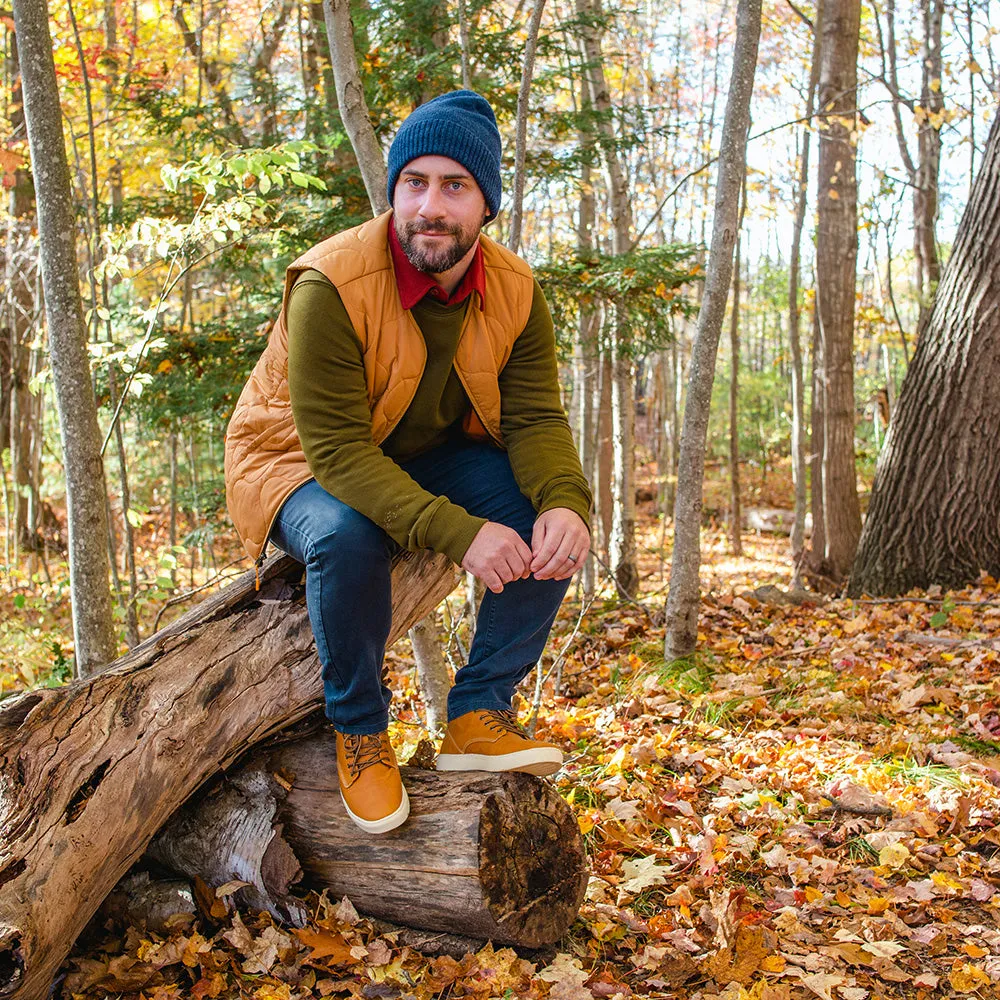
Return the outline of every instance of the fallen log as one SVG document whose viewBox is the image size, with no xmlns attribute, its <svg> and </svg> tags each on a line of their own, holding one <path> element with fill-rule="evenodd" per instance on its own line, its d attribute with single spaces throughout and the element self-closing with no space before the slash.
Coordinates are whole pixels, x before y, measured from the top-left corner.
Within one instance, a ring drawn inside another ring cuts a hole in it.
<svg viewBox="0 0 1000 1000">
<path fill-rule="evenodd" d="M 199 876 L 214 888 L 238 879 L 249 883 L 234 894 L 235 901 L 267 910 L 280 919 L 303 923 L 306 913 L 287 889 L 301 864 L 307 887 L 330 892 L 335 899 L 347 894 L 360 913 L 417 928 L 531 948 L 552 944 L 564 935 L 581 906 L 588 878 L 586 856 L 579 827 L 569 807 L 550 784 L 530 775 L 475 772 L 442 773 L 415 767 L 402 768 L 412 807 L 408 821 L 396 830 L 376 838 L 360 830 L 348 817 L 338 793 L 335 742 L 329 727 L 314 730 L 261 749 L 193 798 L 151 842 L 148 857 L 188 877 Z"/>
<path fill-rule="evenodd" d="M 85 924 L 165 822 L 202 783 L 254 745 L 308 714 L 322 703 L 320 670 L 301 590 L 302 567 L 287 557 L 275 557 L 264 564 L 259 592 L 251 572 L 139 646 L 99 675 L 52 690 L 35 691 L 0 702 L 0 998 L 34 999 L 46 996 L 53 974 Z M 445 557 L 424 553 L 399 559 L 393 571 L 393 641 L 424 616 L 455 586 L 455 568 Z"/>
</svg>

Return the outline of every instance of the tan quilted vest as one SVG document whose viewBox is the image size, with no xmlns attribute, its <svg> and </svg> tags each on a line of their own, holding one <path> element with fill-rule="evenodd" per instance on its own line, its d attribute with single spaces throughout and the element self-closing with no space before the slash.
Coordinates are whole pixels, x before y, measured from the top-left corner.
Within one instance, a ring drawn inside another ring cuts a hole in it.
<svg viewBox="0 0 1000 1000">
<path fill-rule="evenodd" d="M 374 444 L 383 443 L 411 404 L 424 370 L 426 355 L 424 340 L 411 313 L 401 307 L 388 244 L 389 212 L 316 245 L 287 268 L 282 306 L 266 346 L 240 396 L 227 430 L 225 448 L 225 478 L 229 514 L 246 548 L 255 562 L 262 554 L 269 532 L 284 500 L 312 476 L 296 432 L 289 399 L 286 312 L 289 293 L 298 275 L 307 268 L 320 271 L 336 286 L 362 346 Z M 473 407 L 463 426 L 471 437 L 488 437 L 501 446 L 499 374 L 528 318 L 534 291 L 530 269 L 524 261 L 485 236 L 481 236 L 486 276 L 485 309 L 471 302 L 453 363 Z"/>
</svg>

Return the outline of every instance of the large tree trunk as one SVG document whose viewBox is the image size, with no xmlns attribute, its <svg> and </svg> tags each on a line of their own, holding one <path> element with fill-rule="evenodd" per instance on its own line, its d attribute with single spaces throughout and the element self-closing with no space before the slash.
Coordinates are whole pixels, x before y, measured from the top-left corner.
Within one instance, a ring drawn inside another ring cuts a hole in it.
<svg viewBox="0 0 1000 1000">
<path fill-rule="evenodd" d="M 285 556 L 266 562 L 259 593 L 250 573 L 132 651 L 109 670 L 85 682 L 30 693 L 0 703 L 0 937 L 0 997 L 29 1000 L 45 995 L 53 973 L 90 917 L 171 814 L 212 774 L 226 767 L 251 746 L 309 713 L 322 702 L 321 674 L 309 620 L 300 591 L 301 566 Z M 443 599 L 455 583 L 454 567 L 445 557 L 423 553 L 399 560 L 393 571 L 393 622 L 390 643 Z"/>
<path fill-rule="evenodd" d="M 261 749 L 186 805 L 153 841 L 149 856 L 190 877 L 198 875 L 214 888 L 237 877 L 251 884 L 239 890 L 238 900 L 254 908 L 265 908 L 280 919 L 302 923 L 305 915 L 301 902 L 287 894 L 287 886 L 303 869 L 307 885 L 337 898 L 347 894 L 361 913 L 416 927 L 530 947 L 553 943 L 565 933 L 580 907 L 587 880 L 586 857 L 578 825 L 570 809 L 551 785 L 528 775 L 473 772 L 447 774 L 414 767 L 401 769 L 411 802 L 411 814 L 405 826 L 381 838 L 364 833 L 348 818 L 338 793 L 335 741 L 332 731 L 305 723 L 294 739 Z"/>
<path fill-rule="evenodd" d="M 702 302 L 689 370 L 688 390 L 681 438 L 677 493 L 674 512 L 674 544 L 666 612 L 665 656 L 670 660 L 691 654 L 696 647 L 698 614 L 700 599 L 700 534 L 706 441 L 715 365 L 732 272 L 740 189 L 746 166 L 746 149 L 761 22 L 761 0 L 739 0 L 737 11 L 737 31 L 732 70 L 720 148 L 712 236 Z"/>
<path fill-rule="evenodd" d="M 96 403 L 92 389 L 75 245 L 75 217 L 46 4 L 43 0 L 17 0 L 14 10 L 28 134 L 37 195 L 43 283 L 53 377 L 59 415 L 67 493 L 70 569 L 76 667 L 79 675 L 87 675 L 114 658 L 117 645 L 110 594 L 108 557 L 105 545 L 107 532 L 106 495 Z"/>
<path fill-rule="evenodd" d="M 854 443 L 854 349 L 855 279 L 857 251 L 857 189 L 856 166 L 857 122 L 857 63 L 861 0 L 827 0 L 824 11 L 819 107 L 824 117 L 819 139 L 818 177 L 817 306 L 823 350 L 824 429 L 823 476 L 823 505 L 827 544 L 822 554 L 825 572 L 837 580 L 847 577 L 862 528 L 857 494 Z"/>
<path fill-rule="evenodd" d="M 996 392 L 1000 376 L 1000 117 L 994 121 L 981 165 L 931 312 L 904 381 L 878 465 L 869 512 L 850 579 L 851 594 L 893 595 L 935 584 L 955 588 L 976 579 L 981 569 L 1000 577 L 1000 393 Z"/>
</svg>

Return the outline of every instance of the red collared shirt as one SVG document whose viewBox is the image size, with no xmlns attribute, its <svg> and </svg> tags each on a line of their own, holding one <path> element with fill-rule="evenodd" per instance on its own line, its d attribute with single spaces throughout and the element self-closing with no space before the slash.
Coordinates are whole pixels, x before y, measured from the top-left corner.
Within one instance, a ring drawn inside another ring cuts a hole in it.
<svg viewBox="0 0 1000 1000">
<path fill-rule="evenodd" d="M 474 292 L 478 293 L 480 310 L 484 307 L 485 295 L 485 274 L 482 249 L 479 244 L 468 268 L 460 283 L 451 295 L 428 274 L 417 269 L 410 261 L 400 243 L 394 225 L 389 225 L 389 243 L 400 300 L 403 308 L 409 310 L 427 295 L 444 304 L 453 305 L 460 303 Z"/>
</svg>

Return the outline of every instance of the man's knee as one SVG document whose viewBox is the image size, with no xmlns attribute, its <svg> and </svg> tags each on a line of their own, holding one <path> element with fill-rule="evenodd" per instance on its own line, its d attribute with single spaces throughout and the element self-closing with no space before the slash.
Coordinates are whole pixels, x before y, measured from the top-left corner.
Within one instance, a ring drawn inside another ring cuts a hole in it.
<svg viewBox="0 0 1000 1000">
<path fill-rule="evenodd" d="M 368 518 L 349 508 L 345 507 L 328 521 L 312 540 L 312 557 L 322 560 L 331 560 L 356 569 L 370 569 L 382 562 L 389 563 L 391 542 L 385 532 Z"/>
</svg>

